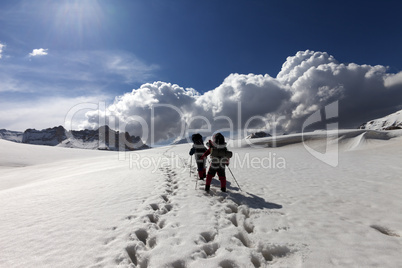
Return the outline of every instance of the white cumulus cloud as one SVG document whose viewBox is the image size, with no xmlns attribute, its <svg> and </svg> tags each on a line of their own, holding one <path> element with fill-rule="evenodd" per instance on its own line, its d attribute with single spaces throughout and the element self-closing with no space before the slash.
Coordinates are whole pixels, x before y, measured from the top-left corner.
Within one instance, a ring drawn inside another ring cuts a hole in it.
<svg viewBox="0 0 402 268">
<path fill-rule="evenodd" d="M 2 57 L 3 48 L 5 47 L 5 45 L 0 43 L 0 60 Z"/>
<path fill-rule="evenodd" d="M 199 93 L 192 89 L 185 89 L 177 85 L 163 82 L 154 82 L 145 84 L 129 93 L 124 94 L 123 96 L 117 97 L 114 103 L 108 107 L 104 114 L 97 111 L 92 111 L 87 113 L 87 122 L 84 123 L 83 127 L 95 128 L 99 127 L 99 122 L 104 122 L 110 125 L 112 128 L 116 126 L 123 130 L 128 131 L 132 134 L 138 136 L 146 135 L 145 129 L 142 129 L 141 124 L 149 125 L 148 134 L 149 140 L 151 137 L 157 141 L 178 137 L 180 131 L 184 114 L 192 114 L 192 107 Z"/>
<path fill-rule="evenodd" d="M 128 131 L 136 135 L 143 135 L 145 124 L 148 128 L 148 144 L 151 136 L 154 142 L 167 140 L 184 134 L 183 124 L 191 130 L 199 128 L 206 129 L 211 132 L 217 130 L 242 130 L 246 128 L 272 128 L 273 119 L 282 118 L 277 122 L 277 130 L 289 132 L 300 131 L 304 121 L 312 113 L 335 101 L 339 101 L 339 127 L 355 127 L 366 121 L 395 111 L 402 103 L 402 86 L 400 74 L 388 74 L 386 66 L 378 66 L 339 63 L 334 57 L 325 52 L 307 51 L 299 51 L 295 56 L 288 57 L 277 77 L 253 74 L 231 74 L 216 88 L 202 94 L 191 88 L 184 89 L 178 85 L 163 82 L 145 83 L 139 88 L 116 98 L 113 104 L 109 106 L 103 114 L 96 111 L 89 112 L 83 126 L 97 128 L 100 122 L 109 123 L 113 127 Z"/>
<path fill-rule="evenodd" d="M 400 72 L 396 74 L 391 74 L 385 78 L 384 82 L 386 87 L 401 86 L 402 84 L 402 72 Z"/>
<path fill-rule="evenodd" d="M 32 49 L 34 50 L 30 53 L 29 54 L 30 57 L 41 56 L 49 55 L 48 54 L 48 49 L 45 49 L 41 48 L 39 49 Z"/>
</svg>

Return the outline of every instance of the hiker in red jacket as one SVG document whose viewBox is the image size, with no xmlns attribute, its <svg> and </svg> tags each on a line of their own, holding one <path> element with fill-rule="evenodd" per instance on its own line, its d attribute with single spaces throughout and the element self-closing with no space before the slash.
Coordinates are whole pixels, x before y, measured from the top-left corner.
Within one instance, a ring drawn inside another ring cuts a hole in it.
<svg viewBox="0 0 402 268">
<path fill-rule="evenodd" d="M 232 156 L 232 152 L 227 150 L 225 141 L 224 136 L 220 133 L 218 133 L 213 136 L 212 141 L 210 139 L 207 144 L 209 148 L 201 157 L 201 159 L 205 159 L 209 154 L 211 158 L 211 163 L 206 179 L 205 191 L 209 192 L 212 179 L 217 172 L 221 183 L 221 188 L 222 192 L 226 192 L 226 182 L 225 167 L 229 164 L 229 160 Z"/>
</svg>

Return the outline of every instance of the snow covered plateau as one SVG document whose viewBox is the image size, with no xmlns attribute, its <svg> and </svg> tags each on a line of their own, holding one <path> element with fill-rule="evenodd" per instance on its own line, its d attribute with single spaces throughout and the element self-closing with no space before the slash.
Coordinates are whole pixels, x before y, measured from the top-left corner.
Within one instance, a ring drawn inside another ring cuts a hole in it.
<svg viewBox="0 0 402 268">
<path fill-rule="evenodd" d="M 191 267 L 400 267 L 402 262 L 402 131 L 344 130 L 333 136 L 321 131 L 305 134 L 284 135 L 272 147 L 273 137 L 230 142 L 228 147 L 234 154 L 229 167 L 235 177 L 227 169 L 228 193 L 221 193 L 218 179 L 214 178 L 210 194 L 204 191 L 204 181 L 197 180 L 195 163 L 189 157 L 190 143 L 144 150 L 120 152 L 77 149 L 32 145 L 0 140 L 0 267 Z M 307 148 L 326 154 L 335 153 L 338 159 L 336 166 L 330 166 L 312 154 Z M 329 152 L 325 145 L 337 143 L 336 152 Z"/>
</svg>

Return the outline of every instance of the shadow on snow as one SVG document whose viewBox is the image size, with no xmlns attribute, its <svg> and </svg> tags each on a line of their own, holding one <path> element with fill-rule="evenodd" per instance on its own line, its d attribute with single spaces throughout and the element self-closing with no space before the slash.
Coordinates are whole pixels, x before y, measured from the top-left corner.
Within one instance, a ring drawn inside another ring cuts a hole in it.
<svg viewBox="0 0 402 268">
<path fill-rule="evenodd" d="M 258 209 L 281 209 L 282 205 L 274 203 L 268 202 L 264 199 L 254 194 L 248 192 L 242 191 L 237 187 L 236 186 L 232 186 L 230 181 L 227 181 L 227 189 L 230 190 L 226 193 L 228 194 L 227 198 L 240 205 L 242 204 L 246 205 L 251 208 Z M 212 180 L 212 184 L 220 184 L 220 182 L 215 180 Z"/>
</svg>

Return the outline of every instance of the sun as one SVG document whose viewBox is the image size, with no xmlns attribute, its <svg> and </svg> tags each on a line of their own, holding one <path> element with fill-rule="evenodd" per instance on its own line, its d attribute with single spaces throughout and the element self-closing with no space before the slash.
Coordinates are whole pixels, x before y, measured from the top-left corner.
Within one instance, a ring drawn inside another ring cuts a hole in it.
<svg viewBox="0 0 402 268">
<path fill-rule="evenodd" d="M 55 2 L 55 8 L 53 30 L 58 33 L 57 36 L 62 36 L 68 39 L 81 40 L 89 36 L 95 36 L 104 28 L 105 20 L 104 13 L 101 6 L 97 0 L 71 0 L 69 1 L 65 1 Z"/>
</svg>

